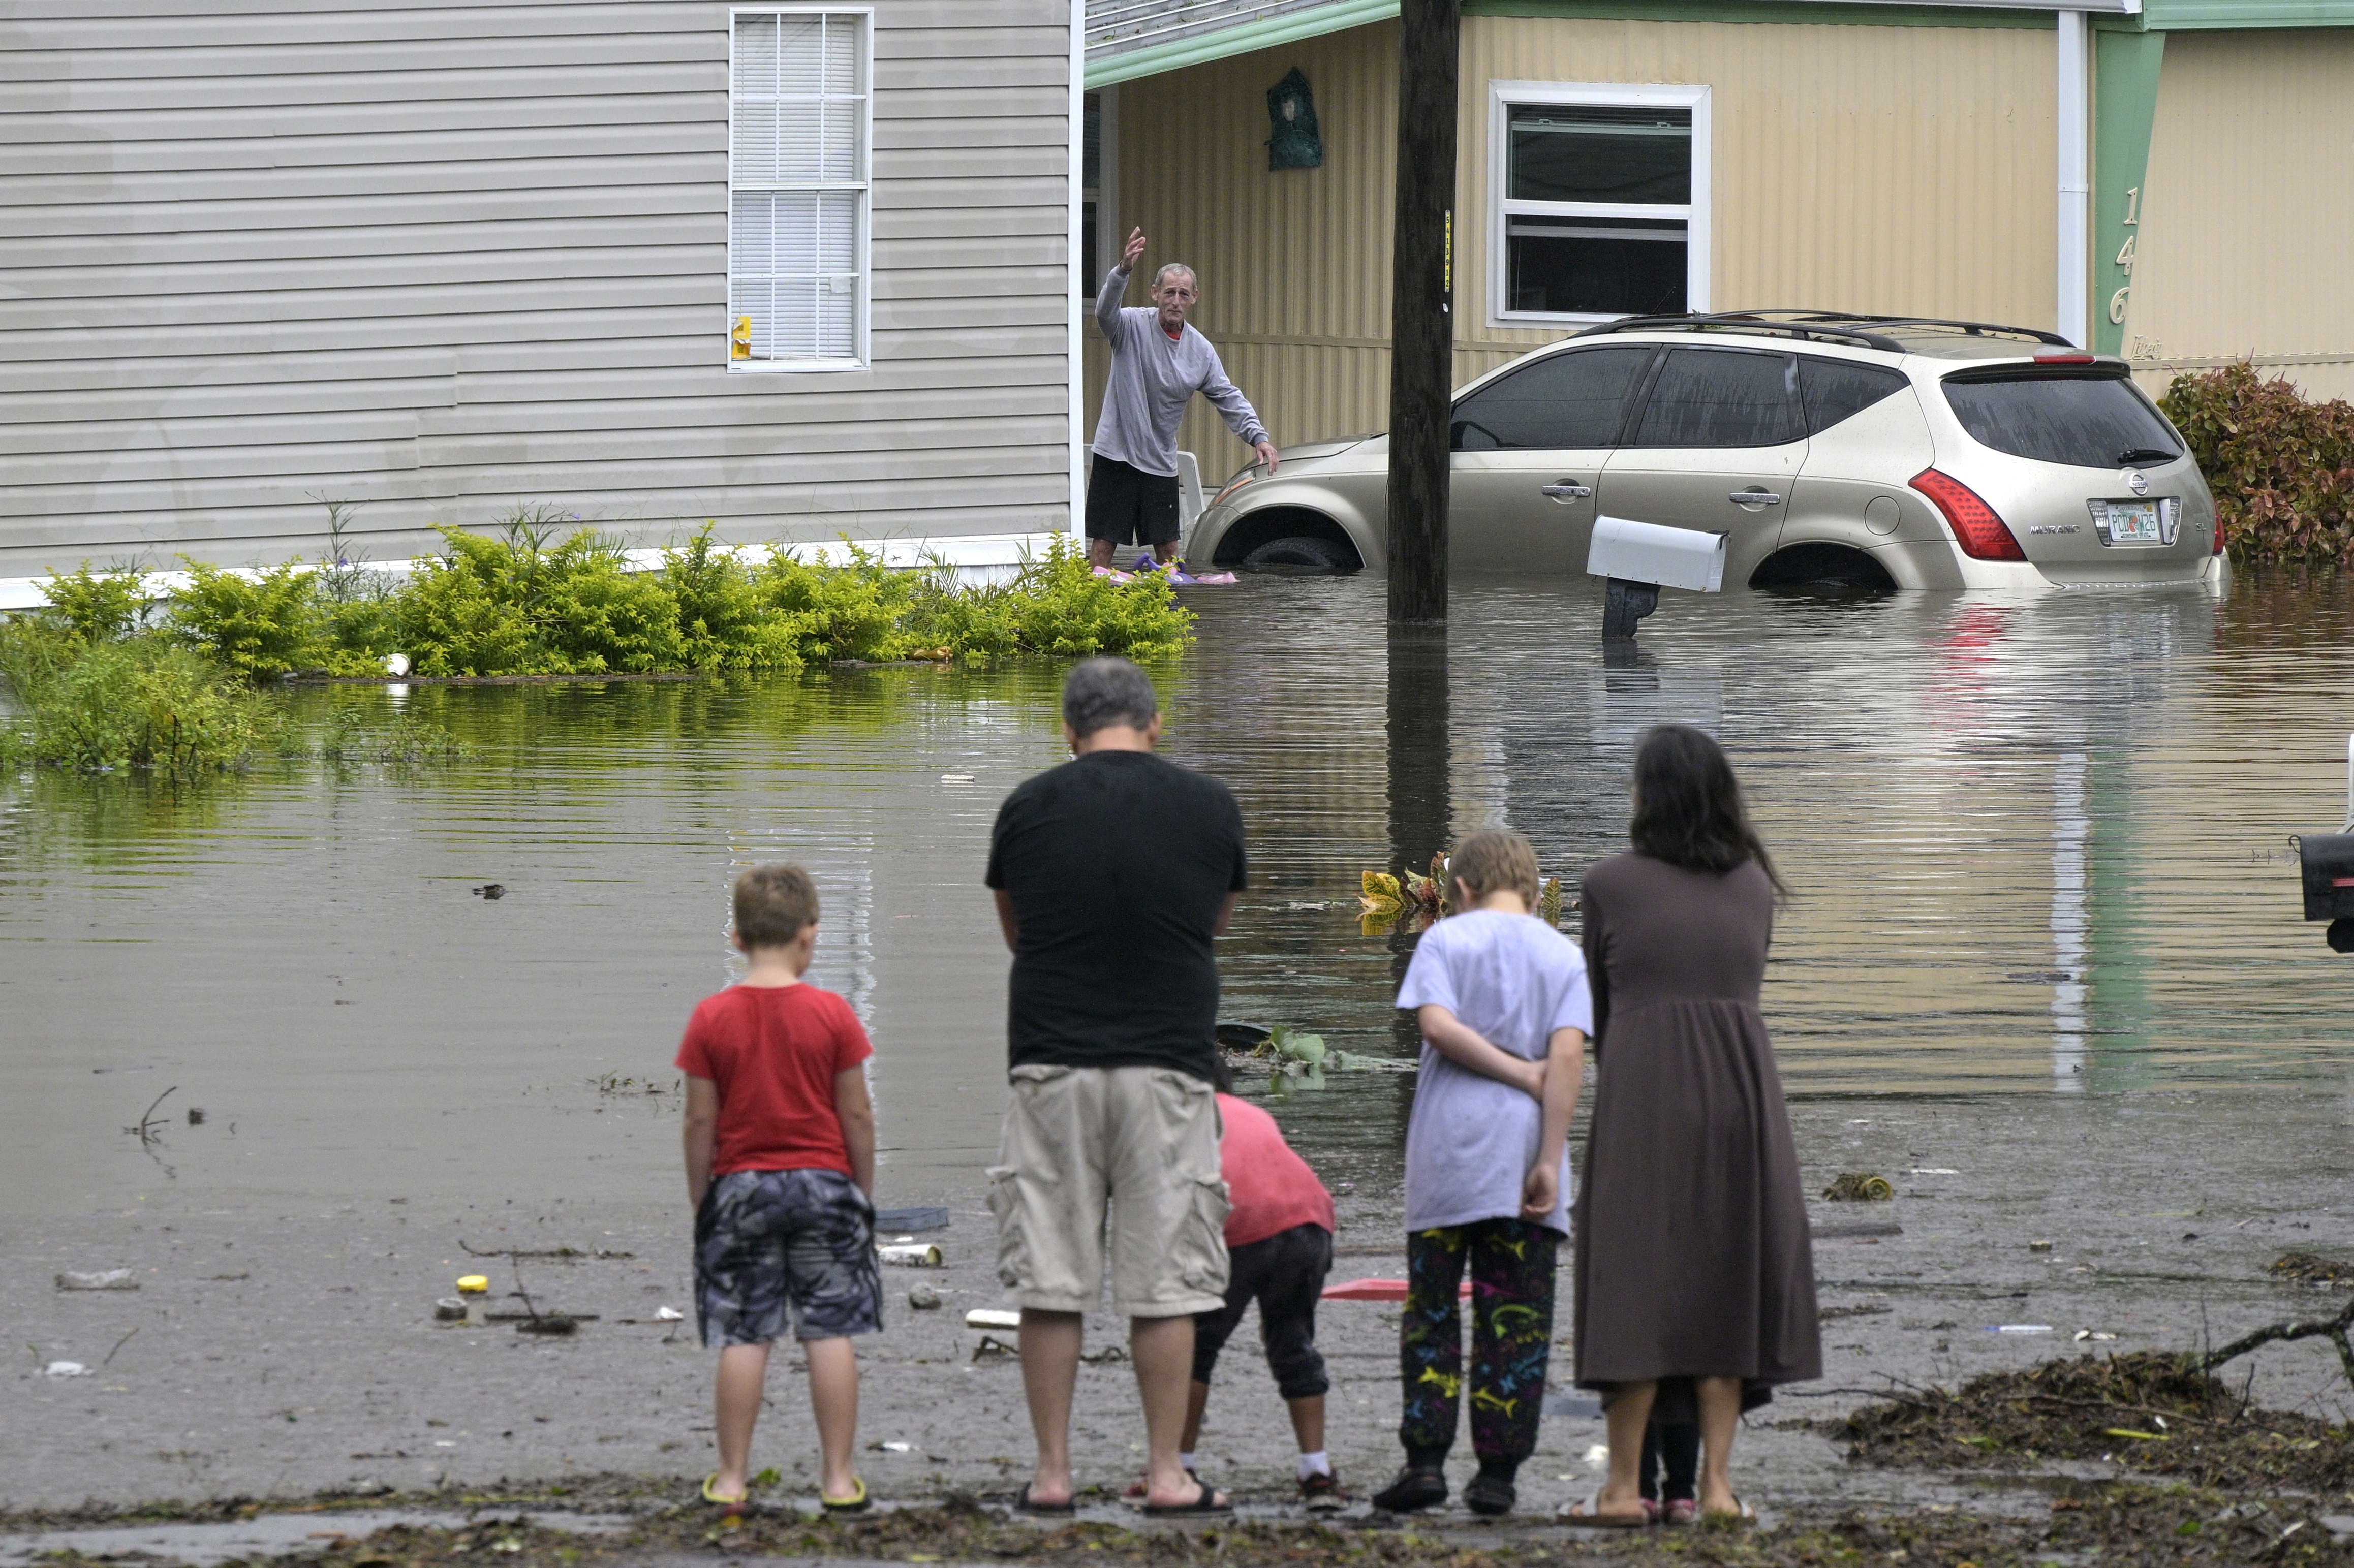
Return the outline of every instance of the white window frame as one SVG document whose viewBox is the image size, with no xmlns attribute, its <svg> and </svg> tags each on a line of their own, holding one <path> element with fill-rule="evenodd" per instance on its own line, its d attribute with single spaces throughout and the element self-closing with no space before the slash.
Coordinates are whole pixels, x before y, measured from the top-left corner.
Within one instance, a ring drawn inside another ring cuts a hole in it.
<svg viewBox="0 0 2354 1568">
<path fill-rule="evenodd" d="M 726 278 L 732 307 L 735 265 L 732 251 L 736 191 L 739 188 L 735 164 L 736 52 L 738 17 L 840 16 L 858 19 L 857 57 L 862 79 L 858 119 L 861 177 L 855 180 L 800 184 L 744 184 L 745 190 L 857 192 L 855 230 L 854 355 L 815 359 L 734 359 L 731 347 L 722 346 L 729 374 L 818 373 L 862 371 L 871 368 L 873 121 L 875 74 L 874 9 L 870 6 L 837 5 L 741 5 L 729 7 L 727 99 L 728 171 L 727 188 L 728 251 Z M 726 321 L 733 328 L 732 313 Z"/>
<path fill-rule="evenodd" d="M 1633 218 L 1681 218 L 1687 225 L 1687 310 L 1696 313 L 1710 310 L 1711 88 L 1702 86 L 1491 80 L 1489 172 L 1490 223 L 1490 325 L 1499 327 L 1589 324 L 1618 318 L 1606 314 L 1510 310 L 1510 220 L 1514 217 L 1582 217 Z M 1691 117 L 1691 203 L 1687 206 L 1543 202 L 1508 199 L 1511 106 L 1530 105 L 1669 106 L 1689 108 Z"/>
</svg>

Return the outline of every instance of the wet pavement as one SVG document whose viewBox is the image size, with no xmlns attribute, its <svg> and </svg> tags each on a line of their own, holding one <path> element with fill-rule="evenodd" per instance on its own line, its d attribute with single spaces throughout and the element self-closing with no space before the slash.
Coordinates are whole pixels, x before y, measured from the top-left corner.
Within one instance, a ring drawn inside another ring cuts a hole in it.
<svg viewBox="0 0 2354 1568">
<path fill-rule="evenodd" d="M 910 1445 L 863 1457 L 885 1496 L 1011 1489 L 1028 1448 L 1015 1365 L 973 1359 L 966 1308 L 999 1305 L 978 1193 L 1001 1107 L 1004 958 L 979 876 L 996 800 L 1059 755 L 1054 666 L 988 672 L 884 669 L 748 683 L 303 689 L 292 701 L 429 715 L 476 749 L 451 768 L 278 767 L 173 799 L 133 783 L 43 777 L 0 785 L 0 1310 L 26 1347 L 0 1404 L 0 1507 L 631 1472 L 697 1477 L 710 1467 L 707 1356 L 655 1309 L 689 1308 L 672 1049 L 692 1001 L 727 979 L 726 884 L 743 864 L 795 857 L 815 873 L 827 909 L 813 980 L 849 994 L 875 1034 L 882 1204 L 948 1203 L 945 1272 L 896 1271 L 890 1332 L 869 1343 L 864 1440 Z M 1667 599 L 1630 662 L 1605 663 L 1589 586 L 1460 583 L 1445 657 L 1409 645 L 1394 687 L 1378 582 L 1260 578 L 1199 594 L 1201 644 L 1164 675 L 1170 754 L 1232 783 L 1252 830 L 1254 885 L 1222 950 L 1228 1018 L 1310 1028 L 1345 1049 L 1403 1057 L 1410 1046 L 1389 1003 L 1411 934 L 1363 932 L 1352 909 L 1358 871 L 1426 858 L 1450 832 L 1508 821 L 1565 877 L 1624 843 L 1625 773 L 1635 737 L 1661 718 L 1703 723 L 1727 742 L 1796 898 L 1782 918 L 1766 996 L 1809 1183 L 1871 1170 L 1895 1182 L 1893 1204 L 1817 1204 L 1828 1375 L 1761 1413 L 1740 1450 L 1762 1500 L 1978 1498 L 1988 1483 L 1848 1471 L 1824 1439 L 1770 1422 L 1843 1410 L 1888 1378 L 1942 1382 L 2061 1351 L 2221 1339 L 2327 1298 L 2262 1276 L 2279 1249 L 2354 1250 L 2344 968 L 2299 916 L 2290 832 L 2338 827 L 2354 684 L 2354 595 L 2332 585 L 2243 579 L 2228 594 Z M 1289 1136 L 1341 1192 L 1341 1277 L 1400 1275 L 1398 1156 L 1410 1079 L 1370 1071 L 1273 1098 Z M 1333 1451 L 1352 1481 L 1376 1483 L 1394 1463 L 1394 1315 L 1377 1304 L 1333 1304 L 1323 1334 L 1336 1373 Z M 1215 1478 L 1276 1507 L 1288 1440 L 1263 1371 L 1230 1352 L 1204 1446 Z M 599 1316 L 566 1341 L 433 1323 L 431 1300 L 479 1266 L 507 1292 L 516 1268 L 465 1248 L 627 1252 L 631 1256 L 520 1264 L 535 1300 Z M 1116 1486 L 1141 1451 L 1126 1367 L 1082 1373 L 1081 1478 Z M 2352 1404 L 2327 1351 L 2306 1343 L 2255 1358 L 2260 1402 L 2338 1414 Z M 1523 1480 L 1532 1508 L 1584 1495 L 1598 1420 L 1558 1414 Z M 760 1459 L 808 1473 L 804 1398 L 780 1369 Z M 58 1292 L 56 1272 L 132 1267 L 137 1292 Z M 945 1287 L 938 1314 L 896 1304 L 918 1278 Z M 163 1091 L 156 1141 L 124 1132 Z"/>
</svg>

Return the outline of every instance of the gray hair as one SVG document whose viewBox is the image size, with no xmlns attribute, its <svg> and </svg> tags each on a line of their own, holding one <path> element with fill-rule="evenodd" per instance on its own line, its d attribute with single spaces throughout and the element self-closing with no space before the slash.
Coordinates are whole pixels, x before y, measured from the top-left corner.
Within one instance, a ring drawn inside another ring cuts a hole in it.
<svg viewBox="0 0 2354 1568">
<path fill-rule="evenodd" d="M 1156 272 L 1153 287 L 1156 291 L 1164 284 L 1172 274 L 1182 273 L 1194 285 L 1198 293 L 1198 276 L 1191 267 L 1183 263 L 1172 261 L 1162 265 Z"/>
<path fill-rule="evenodd" d="M 1158 711 L 1157 696 L 1150 677 L 1132 662 L 1115 656 L 1101 656 L 1082 661 L 1071 672 L 1065 683 L 1062 703 L 1065 722 L 1076 736 L 1085 736 L 1113 725 L 1124 724 L 1140 730 L 1150 725 Z"/>
</svg>

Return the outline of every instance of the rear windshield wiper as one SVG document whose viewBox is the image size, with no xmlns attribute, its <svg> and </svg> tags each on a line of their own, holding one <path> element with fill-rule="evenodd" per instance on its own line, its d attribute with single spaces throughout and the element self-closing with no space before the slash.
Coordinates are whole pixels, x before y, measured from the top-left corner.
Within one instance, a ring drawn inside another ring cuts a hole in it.
<svg viewBox="0 0 2354 1568">
<path fill-rule="evenodd" d="M 2128 448 L 2119 453 L 2116 461 L 2121 465 L 2171 462 L 2182 456 L 2179 452 L 2147 447 Z"/>
</svg>

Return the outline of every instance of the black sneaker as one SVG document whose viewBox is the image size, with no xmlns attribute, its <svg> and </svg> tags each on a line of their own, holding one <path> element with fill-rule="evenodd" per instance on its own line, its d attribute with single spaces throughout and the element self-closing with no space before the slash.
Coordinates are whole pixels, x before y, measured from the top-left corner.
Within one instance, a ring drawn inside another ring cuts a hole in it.
<svg viewBox="0 0 2354 1568">
<path fill-rule="evenodd" d="M 1334 1474 L 1328 1472 L 1314 1472 L 1298 1482 L 1302 1504 L 1310 1512 L 1326 1513 L 1339 1511 L 1346 1506 L 1348 1494 Z"/>
<path fill-rule="evenodd" d="M 1509 1515 L 1516 1504 L 1516 1487 L 1512 1477 L 1483 1472 L 1467 1484 L 1464 1495 L 1465 1505 L 1475 1513 L 1490 1516 Z"/>
<path fill-rule="evenodd" d="M 1402 1470 L 1389 1486 L 1375 1495 L 1373 1500 L 1374 1509 L 1392 1513 L 1407 1513 L 1443 1504 L 1449 1494 L 1444 1471 L 1409 1467 Z"/>
</svg>

